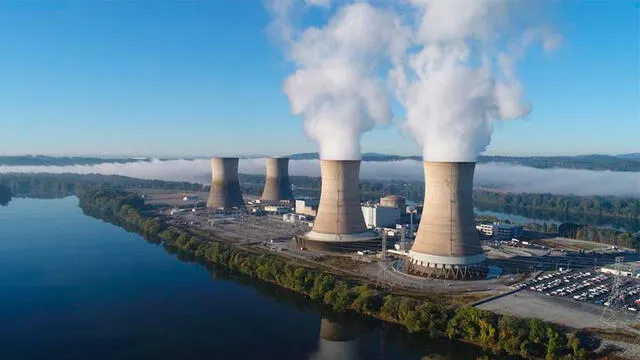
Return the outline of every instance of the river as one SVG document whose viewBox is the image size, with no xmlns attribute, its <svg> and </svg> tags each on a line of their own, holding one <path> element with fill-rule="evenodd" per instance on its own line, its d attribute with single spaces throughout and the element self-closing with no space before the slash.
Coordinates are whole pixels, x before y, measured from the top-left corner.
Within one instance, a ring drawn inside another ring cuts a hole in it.
<svg viewBox="0 0 640 360">
<path fill-rule="evenodd" d="M 632 218 L 622 218 L 606 216 L 586 215 L 540 210 L 536 210 L 501 206 L 493 204 L 476 204 L 474 211 L 477 215 L 487 215 L 494 216 L 500 219 L 509 221 L 520 224 L 535 223 L 541 224 L 545 222 L 549 224 L 557 224 L 569 222 L 601 228 L 606 228 L 632 232 L 632 233 L 640 231 L 640 220 Z"/>
<path fill-rule="evenodd" d="M 3 359 L 306 359 L 312 360 L 371 359 L 474 359 L 484 353 L 470 345 L 412 335 L 394 326 L 357 316 L 333 313 L 297 295 L 268 284 L 205 266 L 169 253 L 164 249 L 118 227 L 84 215 L 78 207 L 77 197 L 52 200 L 15 198 L 8 206 L 0 207 L 0 347 Z"/>
</svg>

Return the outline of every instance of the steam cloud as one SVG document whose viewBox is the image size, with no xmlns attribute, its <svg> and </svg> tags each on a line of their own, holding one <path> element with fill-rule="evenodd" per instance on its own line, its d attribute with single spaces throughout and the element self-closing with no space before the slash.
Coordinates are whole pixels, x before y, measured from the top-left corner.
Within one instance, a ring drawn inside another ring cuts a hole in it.
<svg viewBox="0 0 640 360">
<path fill-rule="evenodd" d="M 523 99 L 523 88 L 516 75 L 515 62 L 524 55 L 526 48 L 537 41 L 541 41 L 544 49 L 548 51 L 556 47 L 560 38 L 548 29 L 543 27 L 526 29 L 514 36 L 504 36 L 514 27 L 508 21 L 518 3 L 510 0 L 409 0 L 412 26 L 412 38 L 414 42 L 402 59 L 389 74 L 390 84 L 395 90 L 397 98 L 406 110 L 405 127 L 422 147 L 424 160 L 456 162 L 472 161 L 489 146 L 494 121 L 523 118 L 531 112 L 531 105 Z"/>
<path fill-rule="evenodd" d="M 334 5 L 331 0 L 271 0 L 266 3 L 273 16 L 271 27 L 284 41 L 287 57 L 296 65 L 296 71 L 285 80 L 283 90 L 289 98 L 292 112 L 304 118 L 304 128 L 307 135 L 319 144 L 321 159 L 360 159 L 360 136 L 378 125 L 390 123 L 392 116 L 389 97 L 380 78 L 387 77 L 389 87 L 406 110 L 406 121 L 403 125 L 422 147 L 424 159 L 430 161 L 474 161 L 489 145 L 495 120 L 524 119 L 533 109 L 524 99 L 523 87 L 517 76 L 515 64 L 532 44 L 541 43 L 544 51 L 550 51 L 559 45 L 560 37 L 547 28 L 521 26 L 522 20 L 511 21 L 521 4 L 510 0 L 409 0 L 401 2 L 375 2 L 371 0 L 347 1 Z M 320 7 L 332 13 L 326 24 L 301 30 L 292 24 L 302 8 Z"/>
<path fill-rule="evenodd" d="M 640 190 L 638 186 L 640 179 L 640 172 L 630 172 L 600 171 L 565 169 L 540 169 L 496 163 L 477 164 L 474 180 L 475 186 L 495 188 L 515 192 L 532 192 L 560 194 L 629 196 L 640 198 Z M 178 160 L 124 163 L 106 163 L 95 165 L 53 166 L 0 166 L 0 173 L 18 172 L 23 173 L 66 173 L 120 175 L 146 179 L 195 182 L 209 185 L 211 177 L 210 159 L 198 159 L 196 160 Z M 421 162 L 410 160 L 385 162 L 362 162 L 360 178 L 367 179 L 418 181 L 424 181 L 423 168 Z M 320 168 L 317 160 L 291 160 L 290 165 L 290 175 L 320 177 Z M 240 159 L 238 172 L 246 174 L 265 175 L 265 159 Z"/>
<path fill-rule="evenodd" d="M 304 128 L 307 136 L 318 143 L 321 158 L 335 160 L 355 160 L 361 157 L 360 136 L 376 126 L 389 123 L 392 118 L 389 96 L 384 86 L 380 68 L 387 56 L 400 57 L 406 46 L 406 35 L 398 17 L 392 11 L 376 8 L 365 2 L 348 3 L 335 11 L 326 24 L 301 30 L 295 27 L 292 15 L 298 12 L 301 2 L 293 0 L 271 0 L 266 3 L 273 16 L 271 30 L 277 31 L 283 40 L 287 57 L 296 65 L 296 71 L 284 81 L 283 90 L 289 99 L 292 113 L 304 117 Z M 328 0 L 307 0 L 305 5 L 329 8 L 332 2 Z"/>
</svg>

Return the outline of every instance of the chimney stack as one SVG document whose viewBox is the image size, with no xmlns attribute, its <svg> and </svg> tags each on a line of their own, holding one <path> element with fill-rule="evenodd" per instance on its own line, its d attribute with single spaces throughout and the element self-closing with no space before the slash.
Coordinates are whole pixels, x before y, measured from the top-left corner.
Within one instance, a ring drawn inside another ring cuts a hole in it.
<svg viewBox="0 0 640 360">
<path fill-rule="evenodd" d="M 245 204 L 240 189 L 238 177 L 238 158 L 225 158 L 211 158 L 212 176 L 211 188 L 207 204 L 207 208 L 224 209 L 229 209 L 234 208 L 245 209 Z"/>
<path fill-rule="evenodd" d="M 475 227 L 473 208 L 472 191 L 475 162 L 424 162 L 425 182 L 425 188 L 424 208 L 416 238 L 409 255 L 409 271 L 421 275 L 443 278 L 460 279 L 482 276 L 486 271 L 484 263 L 486 257 L 481 247 L 478 232 Z"/>
</svg>

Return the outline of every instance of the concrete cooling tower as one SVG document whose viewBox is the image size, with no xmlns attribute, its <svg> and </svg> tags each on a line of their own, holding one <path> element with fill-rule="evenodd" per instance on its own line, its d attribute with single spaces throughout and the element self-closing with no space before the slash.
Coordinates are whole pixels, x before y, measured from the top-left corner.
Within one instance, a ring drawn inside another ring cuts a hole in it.
<svg viewBox="0 0 640 360">
<path fill-rule="evenodd" d="M 359 188 L 359 178 L 360 160 L 321 160 L 321 171 L 322 183 L 320 200 L 314 225 L 312 231 L 305 235 L 305 247 L 336 251 L 342 250 L 347 251 L 354 251 L 359 248 L 380 246 L 377 234 L 367 230 L 361 207 Z"/>
<path fill-rule="evenodd" d="M 261 198 L 264 201 L 276 201 L 293 200 L 293 196 L 289 179 L 288 169 L 289 159 L 287 158 L 270 158 L 266 160 L 266 180 L 264 189 Z"/>
<path fill-rule="evenodd" d="M 460 279 L 482 276 L 486 271 L 484 263 L 486 257 L 481 248 L 478 232 L 475 227 L 473 211 L 472 191 L 475 163 L 469 162 L 452 163 L 448 162 L 424 162 L 425 180 L 426 187 L 423 212 L 416 238 L 409 255 L 409 272 L 416 274 L 443 278 Z"/>
<path fill-rule="evenodd" d="M 239 208 L 244 210 L 245 204 L 240 189 L 238 177 L 238 158 L 211 158 L 212 178 L 211 188 L 207 204 L 207 208 L 224 209 Z"/>
</svg>

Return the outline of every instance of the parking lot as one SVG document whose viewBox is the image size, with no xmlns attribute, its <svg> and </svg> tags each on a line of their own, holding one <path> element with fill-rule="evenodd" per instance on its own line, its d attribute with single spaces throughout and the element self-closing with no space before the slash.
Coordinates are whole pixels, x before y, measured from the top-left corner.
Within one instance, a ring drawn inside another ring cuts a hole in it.
<svg viewBox="0 0 640 360">
<path fill-rule="evenodd" d="M 640 309 L 640 280 L 632 278 L 623 278 L 619 285 L 616 298 L 611 298 L 614 282 L 613 276 L 606 274 L 601 274 L 594 271 L 561 270 L 540 276 L 522 283 L 515 285 L 516 288 L 539 293 L 548 296 L 565 298 L 575 301 L 589 303 L 619 309 L 623 309 L 631 313 L 637 313 Z"/>
</svg>

